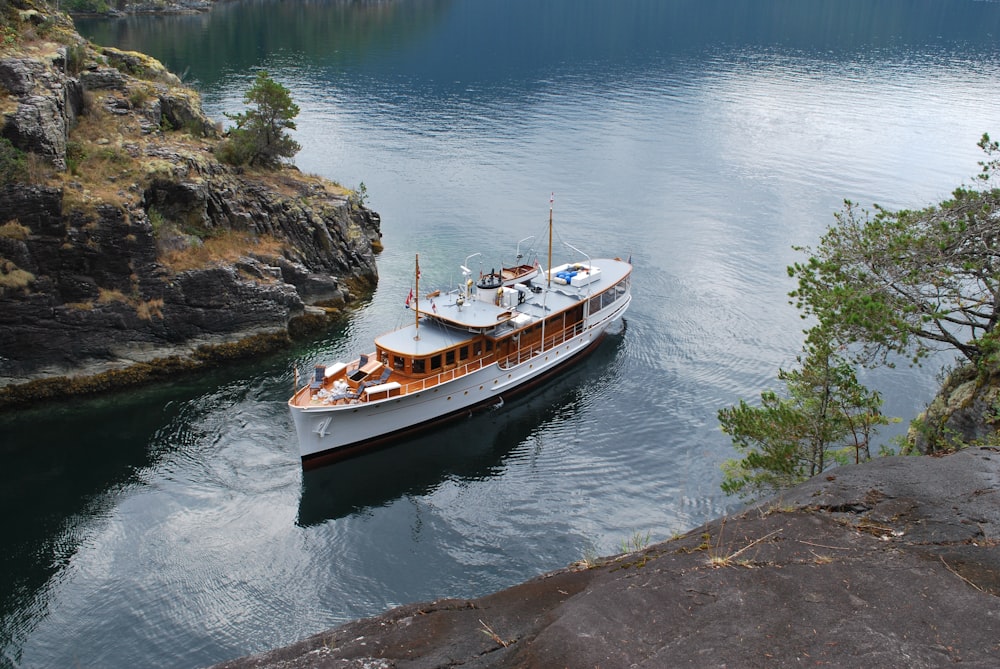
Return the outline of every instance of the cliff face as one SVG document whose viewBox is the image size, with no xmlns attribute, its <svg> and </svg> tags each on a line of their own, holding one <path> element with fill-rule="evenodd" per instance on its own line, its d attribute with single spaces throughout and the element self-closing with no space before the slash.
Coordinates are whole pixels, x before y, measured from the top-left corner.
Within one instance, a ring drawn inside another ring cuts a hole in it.
<svg viewBox="0 0 1000 669">
<path fill-rule="evenodd" d="M 0 134 L 8 156 L 23 157 L 19 168 L 0 185 L 0 387 L 58 375 L 90 374 L 173 355 L 189 355 L 198 345 L 230 342 L 261 333 L 286 333 L 304 313 L 322 322 L 324 314 L 306 305 L 322 305 L 330 314 L 375 285 L 380 220 L 347 189 L 290 168 L 269 172 L 244 170 L 220 163 L 211 152 L 220 139 L 217 127 L 201 112 L 197 95 L 150 57 L 86 44 L 65 17 L 23 2 L 18 12 L 6 16 L 7 25 L 19 26 L 19 41 L 0 50 Z"/>
</svg>

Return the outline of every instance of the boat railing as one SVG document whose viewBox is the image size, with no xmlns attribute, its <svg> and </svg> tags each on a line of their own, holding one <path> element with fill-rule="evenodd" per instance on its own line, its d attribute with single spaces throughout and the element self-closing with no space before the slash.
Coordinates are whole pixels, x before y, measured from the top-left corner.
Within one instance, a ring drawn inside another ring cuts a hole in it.
<svg viewBox="0 0 1000 669">
<path fill-rule="evenodd" d="M 505 370 L 528 361 L 540 355 L 581 334 L 584 330 L 584 323 L 578 323 L 573 326 L 560 331 L 528 347 L 522 348 L 498 361 L 499 366 Z M 423 379 L 415 380 L 402 384 L 400 394 L 404 395 L 422 391 L 477 371 L 493 363 L 496 359 L 494 355 L 490 354 L 427 377 Z M 382 400 L 388 398 L 381 398 L 373 399 L 365 394 L 357 399 L 362 402 L 369 402 Z"/>
<path fill-rule="evenodd" d="M 402 390 L 401 394 L 409 394 L 427 389 L 466 375 L 476 371 L 494 362 L 494 356 L 490 354 L 436 374 L 422 379 L 411 381 L 402 385 Z"/>
<path fill-rule="evenodd" d="M 513 367 L 529 361 L 541 354 L 550 350 L 582 333 L 584 329 L 583 323 L 579 323 L 571 327 L 560 331 L 529 347 L 519 348 L 516 352 L 509 355 L 499 361 L 499 366 L 505 369 Z"/>
</svg>

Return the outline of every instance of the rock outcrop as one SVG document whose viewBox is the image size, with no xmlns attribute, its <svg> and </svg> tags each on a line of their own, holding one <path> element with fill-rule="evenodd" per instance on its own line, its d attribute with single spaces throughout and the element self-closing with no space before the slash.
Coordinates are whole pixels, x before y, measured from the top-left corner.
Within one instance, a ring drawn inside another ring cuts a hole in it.
<svg viewBox="0 0 1000 669">
<path fill-rule="evenodd" d="M 946 457 L 890 457 L 831 470 L 775 498 L 733 516 L 715 520 L 676 539 L 608 559 L 579 564 L 475 600 L 450 599 L 403 606 L 372 618 L 353 622 L 282 649 L 223 663 L 215 669 L 380 668 L 418 669 L 457 666 L 473 668 L 554 667 L 770 667 L 797 666 L 934 668 L 949 665 L 992 669 L 1000 661 L 1000 451 L 974 447 Z"/>
<path fill-rule="evenodd" d="M 259 172 L 225 165 L 212 153 L 221 136 L 215 124 L 202 113 L 198 97 L 157 61 L 142 54 L 92 46 L 78 36 L 65 16 L 22 0 L 21 17 L 32 11 L 17 44 L 0 49 L 0 136 L 12 154 L 26 157 L 21 175 L 0 185 L 0 404 L 28 400 L 44 391 L 23 392 L 26 383 L 62 376 L 92 375 L 157 360 L 205 360 L 194 354 L 206 345 L 227 344 L 260 335 L 284 337 L 301 322 L 321 322 L 377 282 L 375 254 L 380 247 L 380 220 L 350 190 L 290 168 Z"/>
<path fill-rule="evenodd" d="M 978 366 L 969 364 L 958 367 L 951 372 L 926 410 L 911 423 L 908 438 L 908 448 L 916 452 L 925 454 L 949 450 L 970 444 L 983 445 L 999 445 L 998 430 L 1000 426 L 1000 376 L 995 372 L 989 373 L 987 363 Z"/>
</svg>

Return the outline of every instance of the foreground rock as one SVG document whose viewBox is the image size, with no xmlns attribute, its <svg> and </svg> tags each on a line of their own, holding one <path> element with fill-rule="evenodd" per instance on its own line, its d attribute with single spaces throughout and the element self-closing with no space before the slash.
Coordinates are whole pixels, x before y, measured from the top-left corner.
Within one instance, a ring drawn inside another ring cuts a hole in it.
<svg viewBox="0 0 1000 669">
<path fill-rule="evenodd" d="M 881 667 L 1000 667 L 1000 451 L 977 447 L 944 457 L 893 457 L 831 471 L 779 497 L 734 516 L 716 520 L 681 537 L 637 552 L 548 574 L 498 593 L 473 600 L 450 599 L 406 606 L 317 635 L 286 648 L 217 665 L 217 669 L 492 667 L 738 667 L 783 666 Z"/>
</svg>

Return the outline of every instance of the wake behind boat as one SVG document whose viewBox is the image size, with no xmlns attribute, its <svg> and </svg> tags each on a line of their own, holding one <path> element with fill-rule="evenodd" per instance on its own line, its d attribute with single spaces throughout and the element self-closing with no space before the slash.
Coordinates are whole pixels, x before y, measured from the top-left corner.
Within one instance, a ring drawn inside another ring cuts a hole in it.
<svg viewBox="0 0 1000 669">
<path fill-rule="evenodd" d="M 302 463 L 306 467 L 345 457 L 358 451 L 392 442 L 415 431 L 423 430 L 478 407 L 502 405 L 504 399 L 528 389 L 596 347 L 611 324 L 623 315 L 631 300 L 631 263 L 617 258 L 592 259 L 570 246 L 582 258 L 551 268 L 551 241 L 548 271 L 538 264 L 515 264 L 473 279 L 468 260 L 462 265 L 463 285 L 447 292 L 435 291 L 419 298 L 419 255 L 415 276 L 416 286 L 406 304 L 415 311 L 413 323 L 375 338 L 373 350 L 350 362 L 317 367 L 310 383 L 297 390 L 288 403 L 295 423 Z"/>
</svg>

